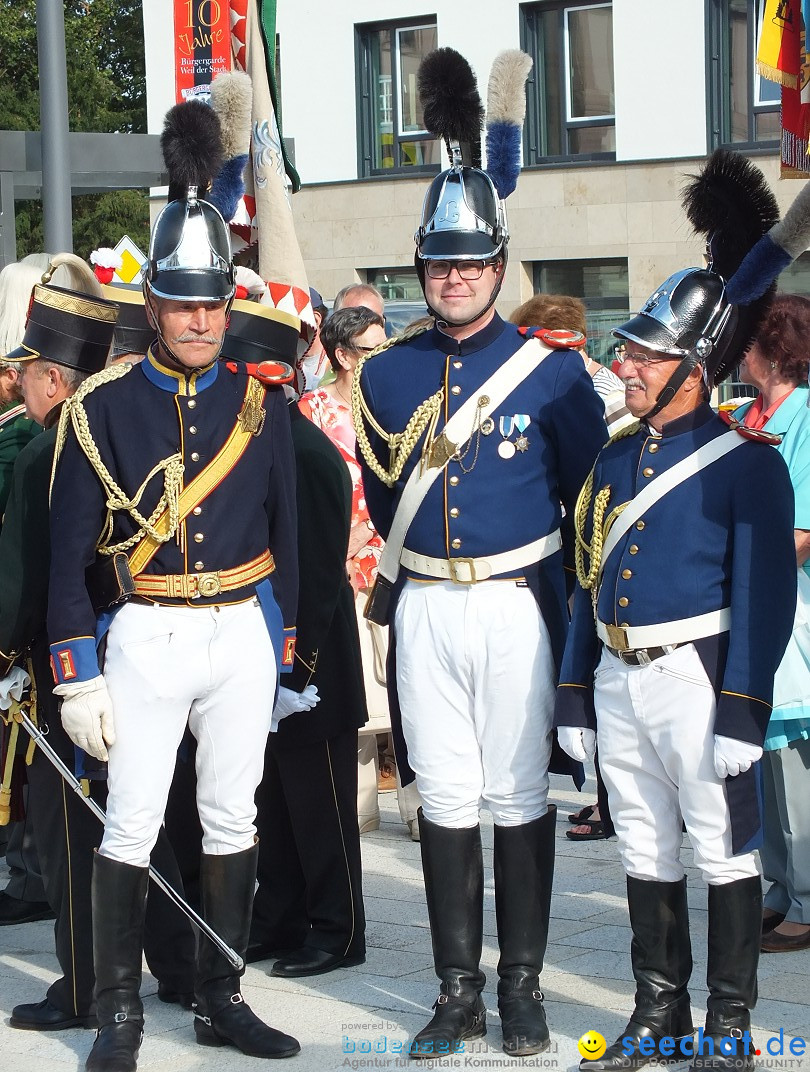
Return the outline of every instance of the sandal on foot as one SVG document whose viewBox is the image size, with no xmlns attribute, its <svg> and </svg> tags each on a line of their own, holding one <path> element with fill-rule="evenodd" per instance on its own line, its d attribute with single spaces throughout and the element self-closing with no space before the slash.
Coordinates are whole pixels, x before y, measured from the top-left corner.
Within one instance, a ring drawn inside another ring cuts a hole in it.
<svg viewBox="0 0 810 1072">
<path fill-rule="evenodd" d="M 577 832 L 576 828 L 571 830 L 566 830 L 566 837 L 573 841 L 587 841 L 608 839 L 604 829 L 604 824 L 600 821 L 594 821 L 590 823 L 579 824 L 587 828 L 586 832 Z"/>
</svg>

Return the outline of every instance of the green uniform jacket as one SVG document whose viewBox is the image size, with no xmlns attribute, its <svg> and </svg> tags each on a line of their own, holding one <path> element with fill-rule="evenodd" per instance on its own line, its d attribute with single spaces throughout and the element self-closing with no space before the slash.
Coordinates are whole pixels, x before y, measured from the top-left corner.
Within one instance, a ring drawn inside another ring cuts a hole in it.
<svg viewBox="0 0 810 1072">
<path fill-rule="evenodd" d="M 12 402 L 0 408 L 0 526 L 1 526 L 9 495 L 14 464 L 19 453 L 28 442 L 41 431 L 40 426 L 22 415 L 3 423 L 3 417 L 20 403 Z"/>
<path fill-rule="evenodd" d="M 49 522 L 49 485 L 57 428 L 52 427 L 31 440 L 18 454 L 10 484 L 5 516 L 6 522 L 0 532 L 0 678 L 7 674 L 17 655 L 25 652 L 40 633 L 44 635 L 47 609 L 50 551 Z"/>
</svg>

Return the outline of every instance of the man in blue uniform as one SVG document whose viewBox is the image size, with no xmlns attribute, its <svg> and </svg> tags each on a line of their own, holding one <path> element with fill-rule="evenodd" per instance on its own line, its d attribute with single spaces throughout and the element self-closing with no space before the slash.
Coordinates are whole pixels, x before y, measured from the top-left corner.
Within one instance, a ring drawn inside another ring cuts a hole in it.
<svg viewBox="0 0 810 1072">
<path fill-rule="evenodd" d="M 158 338 L 141 364 L 113 366 L 76 393 L 63 411 L 51 507 L 52 557 L 48 628 L 64 727 L 76 744 L 109 764 L 108 820 L 94 869 L 92 892 L 98 1034 L 86 1067 L 94 1072 L 135 1069 L 144 1012 L 138 995 L 148 859 L 162 822 L 178 746 L 188 724 L 197 741 L 197 802 L 202 825 L 201 898 L 204 918 L 242 956 L 247 946 L 257 861 L 254 792 L 259 782 L 279 671 L 292 666 L 297 585 L 294 464 L 287 409 L 281 388 L 217 363 L 234 286 L 227 228 L 219 211 L 190 185 L 187 195 L 169 203 L 153 227 L 146 287 L 147 310 Z M 299 1052 L 296 1040 L 262 1024 L 240 996 L 239 973 L 211 943 L 202 938 L 197 959 L 195 1029 L 199 1044 L 234 1047 L 251 1056 L 284 1057 Z M 109 603 L 132 596 L 97 619 L 95 604 Z M 104 635 L 106 652 L 100 661 L 95 642 Z"/>
<path fill-rule="evenodd" d="M 7 707 L 10 686 L 21 681 L 23 662 L 33 680 L 37 724 L 47 732 L 49 744 L 71 770 L 75 762 L 75 747 L 62 728 L 49 665 L 49 650 L 45 631 L 50 553 L 49 526 L 49 489 L 59 415 L 64 402 L 88 376 L 105 368 L 119 307 L 92 294 L 46 285 L 37 285 L 33 291 L 24 339 L 12 356 L 21 366 L 27 412 L 46 429 L 21 451 L 15 466 L 0 545 L 0 675 L 0 707 Z M 53 1031 L 79 1026 L 94 1027 L 92 931 L 90 896 L 92 861 L 103 830 L 97 818 L 65 784 L 46 756 L 37 747 L 26 770 L 27 793 L 26 816 L 38 830 L 38 853 L 47 900 L 55 915 L 55 951 L 62 975 L 49 986 L 44 1000 L 19 1004 L 12 1009 L 10 1026 L 26 1030 Z M 145 931 L 145 954 L 162 1000 L 190 1003 L 196 942 L 189 922 L 158 888 L 148 900 Z M 163 830 L 153 851 L 153 863 L 177 887 L 180 874 Z M 89 782 L 89 792 L 102 807 L 106 800 L 106 781 L 95 778 Z M 87 266 L 88 289 L 97 282 Z M 54 267 L 71 255 L 54 257 Z"/>
<path fill-rule="evenodd" d="M 364 489 L 373 524 L 388 542 L 369 612 L 379 616 L 380 597 L 395 584 L 396 691 L 407 753 L 423 803 L 419 818 L 424 875 L 436 970 L 442 984 L 433 1019 L 412 1041 L 413 1057 L 433 1057 L 485 1032 L 481 969 L 483 877 L 478 807 L 485 802 L 495 819 L 495 895 L 500 950 L 498 994 L 505 1052 L 515 1055 L 538 1053 L 550 1043 L 538 984 L 547 938 L 554 855 L 554 811 L 547 803 L 553 696 L 567 625 L 561 530 L 561 501 L 570 514 L 582 482 L 607 435 L 599 401 L 581 363 L 503 322 L 493 309 L 506 269 L 507 237 L 502 202 L 488 173 L 461 164 L 461 149 L 454 147 L 454 165 L 429 187 L 417 239 L 416 267 L 436 326 L 360 363 L 354 383 L 355 425 L 364 461 Z"/>
<path fill-rule="evenodd" d="M 693 1069 L 750 1069 L 754 1065 L 748 1029 L 755 999 L 762 906 L 761 884 L 754 850 L 760 836 L 758 761 L 770 710 L 774 674 L 791 632 L 795 599 L 792 492 L 787 470 L 777 452 L 731 428 L 708 405 L 708 391 L 734 369 L 756 328 L 764 301 L 735 306 L 726 295 L 742 255 L 757 239 L 713 231 L 710 268 L 681 271 L 662 284 L 637 315 L 614 332 L 624 342 L 621 370 L 628 408 L 639 421 L 602 450 L 576 509 L 579 582 L 557 698 L 556 718 L 560 743 L 577 760 L 592 755 L 597 732 L 599 757 L 624 866 L 633 939 L 631 957 L 637 986 L 634 1012 L 623 1034 L 599 1059 L 581 1061 L 581 1068 L 601 1072 L 640 1067 L 655 1057 L 694 1055 Z M 690 216 L 733 221 L 738 203 L 748 226 L 758 219 L 749 202 L 760 205 L 762 234 L 778 215 L 765 183 L 722 155 L 713 159 L 686 195 Z M 692 967 L 685 877 L 680 858 L 682 819 L 689 834 L 696 863 L 708 885 L 708 1010 L 703 1048 L 693 1050 L 688 984 Z M 721 191 L 722 214 L 705 210 L 715 193 Z"/>
</svg>

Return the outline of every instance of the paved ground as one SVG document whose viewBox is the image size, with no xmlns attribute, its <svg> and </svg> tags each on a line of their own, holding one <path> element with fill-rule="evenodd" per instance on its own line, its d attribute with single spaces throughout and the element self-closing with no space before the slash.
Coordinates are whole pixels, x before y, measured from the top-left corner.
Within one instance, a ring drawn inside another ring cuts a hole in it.
<svg viewBox="0 0 810 1072">
<path fill-rule="evenodd" d="M 243 988 L 254 1009 L 271 1023 L 299 1037 L 303 1052 L 283 1067 L 291 1072 L 403 1068 L 410 1064 L 395 1049 L 426 1022 L 436 992 L 417 844 L 411 843 L 398 819 L 393 793 L 381 797 L 384 820 L 380 831 L 363 837 L 368 954 L 365 965 L 305 981 L 282 981 L 268 976 L 267 965 L 249 966 Z M 486 883 L 484 965 L 487 975 L 488 1032 L 485 1039 L 468 1045 L 466 1053 L 418 1067 L 501 1069 L 512 1068 L 574 1070 L 578 1061 L 577 1040 L 586 1030 L 598 1030 L 611 1042 L 625 1026 L 632 1005 L 633 987 L 629 958 L 630 939 L 623 878 L 614 841 L 573 844 L 565 838 L 564 813 L 592 800 L 593 785 L 581 796 L 568 790 L 569 783 L 553 778 L 552 799 L 560 804 L 556 875 L 548 955 L 541 983 L 552 1036 L 552 1049 L 536 1057 L 513 1060 L 502 1053 L 495 995 L 497 949 L 491 863 L 492 828 L 484 819 Z M 82 1069 L 92 1041 L 91 1031 L 73 1030 L 48 1036 L 10 1029 L 7 1019 L 13 1003 L 40 1000 L 55 971 L 50 922 L 0 929 L 0 1072 L 45 1072 Z M 755 1041 L 763 1050 L 758 1067 L 782 1070 L 810 1069 L 810 1057 L 791 1056 L 786 1045 L 793 1036 L 810 1037 L 810 951 L 762 957 L 760 975 L 760 1000 L 755 1013 Z M 194 1043 L 190 1014 L 157 1001 L 155 980 L 144 976 L 146 1035 L 139 1062 L 140 1072 L 257 1069 L 256 1061 L 230 1050 L 202 1048 Z M 684 859 L 689 865 L 689 894 L 695 963 L 691 992 L 696 1024 L 703 1022 L 705 1002 L 706 893 L 691 863 L 691 852 L 685 839 Z M 778 1055 L 779 1039 L 765 1044 L 782 1030 L 785 1054 Z M 688 1061 L 670 1067 L 676 1072 L 688 1069 Z"/>
</svg>

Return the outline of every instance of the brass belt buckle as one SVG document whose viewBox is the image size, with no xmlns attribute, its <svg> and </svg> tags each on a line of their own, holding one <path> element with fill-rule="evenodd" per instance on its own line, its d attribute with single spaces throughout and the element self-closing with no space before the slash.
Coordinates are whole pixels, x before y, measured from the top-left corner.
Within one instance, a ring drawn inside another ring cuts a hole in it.
<svg viewBox="0 0 810 1072">
<path fill-rule="evenodd" d="M 448 559 L 451 581 L 456 584 L 473 584 L 477 583 L 476 571 L 474 558 L 456 557 Z M 461 578 L 458 574 L 458 564 L 467 564 L 470 574 L 469 578 Z"/>
<path fill-rule="evenodd" d="M 608 637 L 608 646 L 619 652 L 625 652 L 630 650 L 626 630 L 624 627 L 607 624 L 605 626 Z"/>
<path fill-rule="evenodd" d="M 210 598 L 220 594 L 222 587 L 220 577 L 218 572 L 210 572 L 208 573 L 203 573 L 197 576 L 197 592 L 199 596 L 206 598 Z"/>
</svg>

